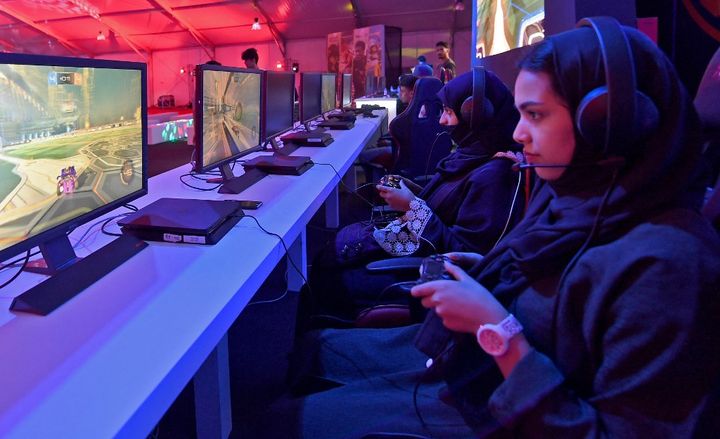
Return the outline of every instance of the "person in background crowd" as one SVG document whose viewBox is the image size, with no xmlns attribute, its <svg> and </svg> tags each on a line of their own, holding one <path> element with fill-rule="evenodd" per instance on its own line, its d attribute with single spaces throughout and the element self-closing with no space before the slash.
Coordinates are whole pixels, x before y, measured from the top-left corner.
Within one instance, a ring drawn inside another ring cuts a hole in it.
<svg viewBox="0 0 720 439">
<path fill-rule="evenodd" d="M 245 64 L 246 68 L 251 69 L 258 69 L 259 56 L 257 50 L 254 48 L 249 48 L 242 52 L 241 57 Z"/>
<path fill-rule="evenodd" d="M 439 62 L 433 75 L 437 77 L 444 83 L 445 83 L 453 79 L 456 75 L 456 65 L 449 55 L 449 47 L 447 42 L 443 41 L 436 42 L 436 51 Z"/>
</svg>

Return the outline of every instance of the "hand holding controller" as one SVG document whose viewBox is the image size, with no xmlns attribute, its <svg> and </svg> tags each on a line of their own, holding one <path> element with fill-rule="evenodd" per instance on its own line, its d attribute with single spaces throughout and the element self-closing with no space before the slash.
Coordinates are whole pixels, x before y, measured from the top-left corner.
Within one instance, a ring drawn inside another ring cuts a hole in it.
<svg viewBox="0 0 720 439">
<path fill-rule="evenodd" d="M 444 326 L 441 318 L 436 314 L 434 310 L 430 310 L 427 315 L 424 323 L 416 335 L 414 342 L 416 348 L 427 355 L 431 358 L 435 358 L 443 352 L 452 337 L 452 333 Z M 419 284 L 436 280 L 447 279 L 451 281 L 452 277 L 445 269 L 444 263 L 450 259 L 444 255 L 438 254 L 425 257 L 421 263 Z"/>
<path fill-rule="evenodd" d="M 445 269 L 444 263 L 451 260 L 447 256 L 440 254 L 434 254 L 423 259 L 420 268 L 420 278 L 417 283 L 423 283 L 432 281 L 445 279 L 446 280 L 452 280 L 453 278 Z"/>
<path fill-rule="evenodd" d="M 380 180 L 379 184 L 383 186 L 399 189 L 401 188 L 400 184 L 401 178 L 395 175 L 384 175 Z"/>
</svg>

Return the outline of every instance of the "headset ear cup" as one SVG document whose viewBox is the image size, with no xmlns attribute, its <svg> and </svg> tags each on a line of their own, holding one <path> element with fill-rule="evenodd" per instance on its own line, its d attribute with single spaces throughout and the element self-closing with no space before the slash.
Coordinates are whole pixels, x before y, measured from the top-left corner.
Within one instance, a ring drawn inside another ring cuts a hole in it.
<svg viewBox="0 0 720 439">
<path fill-rule="evenodd" d="M 575 123 L 579 133 L 586 142 L 604 152 L 607 135 L 607 126 L 608 92 L 607 87 L 603 86 L 593 90 L 583 97 L 576 112 Z"/>
<path fill-rule="evenodd" d="M 483 98 L 481 112 L 481 114 L 475 117 L 475 126 L 471 127 L 474 129 L 485 123 L 494 116 L 494 107 L 490 100 Z M 461 107 L 461 118 L 469 124 L 472 119 L 472 114 L 474 101 L 472 97 L 468 97 L 463 103 Z"/>
<path fill-rule="evenodd" d="M 469 125 L 471 124 L 472 119 L 473 101 L 473 97 L 467 97 L 463 102 L 461 106 L 461 114 L 457 116 L 459 116 L 463 122 Z"/>
<path fill-rule="evenodd" d="M 645 94 L 637 90 L 636 95 L 636 114 L 634 126 L 637 130 L 633 133 L 634 141 L 644 140 L 657 130 L 660 120 L 659 111 L 652 99 Z"/>
</svg>

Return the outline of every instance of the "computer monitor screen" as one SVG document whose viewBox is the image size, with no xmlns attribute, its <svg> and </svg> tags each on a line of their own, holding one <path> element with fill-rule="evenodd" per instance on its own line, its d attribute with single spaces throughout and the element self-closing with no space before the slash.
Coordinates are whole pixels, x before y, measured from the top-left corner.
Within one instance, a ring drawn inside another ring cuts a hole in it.
<svg viewBox="0 0 720 439">
<path fill-rule="evenodd" d="M 336 108 L 336 74 L 332 73 L 330 74 L 322 74 L 321 111 L 323 113 L 325 113 Z"/>
<path fill-rule="evenodd" d="M 352 74 L 342 74 L 342 97 L 341 104 L 342 102 L 342 107 L 346 107 L 351 105 L 351 101 L 352 97 L 351 98 L 352 84 Z"/>
<path fill-rule="evenodd" d="M 545 35 L 544 23 L 545 13 L 545 0 L 515 0 L 508 2 L 496 0 L 476 1 L 476 19 L 474 25 L 476 52 L 476 59 L 505 52 L 512 49 L 529 45 L 541 41 Z"/>
<path fill-rule="evenodd" d="M 203 172 L 231 161 L 261 148 L 261 123 L 260 119 L 261 109 L 262 72 L 255 70 L 248 70 L 212 65 L 200 65 L 196 73 L 197 87 L 195 114 L 196 134 L 196 171 Z"/>
<path fill-rule="evenodd" d="M 146 193 L 146 69 L 144 64 L 94 60 L 7 54 L 0 53 L 0 261 L 56 237 L 63 237 L 73 228 Z"/>
<path fill-rule="evenodd" d="M 282 72 L 266 71 L 265 99 L 266 103 L 265 108 L 265 137 L 268 138 L 275 136 L 292 127 L 293 122 L 294 89 L 295 75 L 291 72 Z"/>
<path fill-rule="evenodd" d="M 321 114 L 321 98 L 322 76 L 320 73 L 301 73 L 301 90 L 300 119 L 304 122 L 314 118 Z"/>
</svg>

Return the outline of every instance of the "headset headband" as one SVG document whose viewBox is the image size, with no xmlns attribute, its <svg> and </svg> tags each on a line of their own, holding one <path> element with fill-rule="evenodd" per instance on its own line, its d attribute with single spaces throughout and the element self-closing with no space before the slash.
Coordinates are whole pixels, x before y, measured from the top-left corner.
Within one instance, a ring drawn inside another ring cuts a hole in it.
<svg viewBox="0 0 720 439">
<path fill-rule="evenodd" d="M 589 27 L 594 30 L 598 38 L 603 60 L 607 91 L 607 120 L 603 151 L 608 151 L 618 146 L 622 139 L 629 139 L 633 137 L 634 131 L 633 127 L 637 120 L 636 115 L 636 77 L 632 54 L 629 42 L 619 22 L 611 17 L 595 17 L 581 19 L 576 27 Z"/>
</svg>

